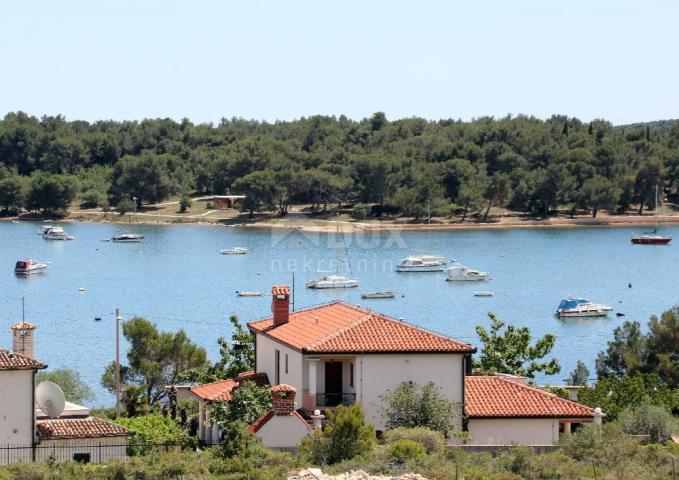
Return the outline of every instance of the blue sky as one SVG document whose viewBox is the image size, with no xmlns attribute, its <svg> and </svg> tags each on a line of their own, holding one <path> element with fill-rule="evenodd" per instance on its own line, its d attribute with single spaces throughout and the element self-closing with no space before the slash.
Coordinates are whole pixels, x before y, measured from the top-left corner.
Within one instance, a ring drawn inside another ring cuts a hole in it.
<svg viewBox="0 0 679 480">
<path fill-rule="evenodd" d="M 235 116 L 265 120 L 287 120 L 315 114 L 344 114 L 357 120 L 383 110 L 390 119 L 412 116 L 469 119 L 484 115 L 529 114 L 544 118 L 558 112 L 586 120 L 605 117 L 616 124 L 679 117 L 679 27 L 679 1 L 464 1 L 237 1 L 40 1 L 4 2 L 0 19 L 0 114 L 19 109 L 35 115 L 62 113 L 69 119 L 138 119 L 150 117 L 188 118 L 199 123 Z"/>
</svg>

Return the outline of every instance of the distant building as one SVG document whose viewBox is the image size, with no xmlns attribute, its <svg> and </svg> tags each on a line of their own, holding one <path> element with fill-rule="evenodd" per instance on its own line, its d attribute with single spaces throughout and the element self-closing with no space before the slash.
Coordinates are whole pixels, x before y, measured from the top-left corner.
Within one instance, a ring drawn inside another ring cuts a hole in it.
<svg viewBox="0 0 679 480">
<path fill-rule="evenodd" d="M 36 327 L 25 321 L 12 326 L 13 338 L 11 351 L 0 349 L 0 391 L 3 395 L 0 404 L 0 452 L 0 466 L 18 462 L 43 461 L 51 456 L 59 460 L 75 460 L 87 462 L 103 462 L 113 458 L 125 458 L 127 437 L 134 433 L 118 425 L 99 418 L 91 417 L 89 409 L 69 402 L 58 418 L 51 419 L 41 410 L 35 406 L 35 377 L 38 370 L 45 369 L 46 365 L 32 358 Z"/>
</svg>

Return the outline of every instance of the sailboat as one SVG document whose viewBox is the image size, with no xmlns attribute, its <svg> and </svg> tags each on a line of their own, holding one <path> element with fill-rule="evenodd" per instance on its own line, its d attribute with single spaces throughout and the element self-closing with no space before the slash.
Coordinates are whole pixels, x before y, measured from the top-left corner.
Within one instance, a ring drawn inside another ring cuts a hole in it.
<svg viewBox="0 0 679 480">
<path fill-rule="evenodd" d="M 632 236 L 630 240 L 633 244 L 656 245 L 667 245 L 673 239 L 670 237 L 657 234 L 657 228 L 658 224 L 657 217 L 658 193 L 658 187 L 656 184 L 655 191 L 655 208 L 654 210 L 655 222 L 653 230 L 637 236 Z"/>
<path fill-rule="evenodd" d="M 431 253 L 431 213 L 428 205 L 428 251 L 426 254 L 418 255 L 411 255 L 402 260 L 394 269 L 398 272 L 435 272 L 444 271 L 447 262 L 443 256 L 433 255 Z"/>
<path fill-rule="evenodd" d="M 340 237 L 339 212 L 339 207 L 338 209 L 336 227 L 336 270 L 335 274 L 327 275 L 315 280 L 312 280 L 306 283 L 307 288 L 319 289 L 342 288 L 350 288 L 357 287 L 359 283 L 357 278 L 346 277 L 340 274 L 340 262 L 341 264 L 339 244 L 338 238 Z M 342 235 L 342 244 L 344 239 Z M 351 269 L 350 264 L 349 267 Z"/>
<path fill-rule="evenodd" d="M 144 238 L 144 236 L 139 234 L 133 233 L 129 231 L 113 236 L 110 240 L 113 242 L 124 243 L 137 243 L 141 242 Z M 131 227 L 131 215 L 128 211 L 128 228 Z"/>
</svg>

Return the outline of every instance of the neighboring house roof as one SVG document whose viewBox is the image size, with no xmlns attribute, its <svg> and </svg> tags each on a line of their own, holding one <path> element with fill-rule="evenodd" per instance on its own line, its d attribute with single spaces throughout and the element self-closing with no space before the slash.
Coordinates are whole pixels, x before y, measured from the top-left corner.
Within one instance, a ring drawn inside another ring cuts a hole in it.
<svg viewBox="0 0 679 480">
<path fill-rule="evenodd" d="M 96 417 L 88 417 L 81 419 L 50 419 L 37 421 L 37 431 L 41 439 L 91 438 L 106 437 L 131 436 L 133 432 L 121 426 Z"/>
<path fill-rule="evenodd" d="M 256 373 L 252 371 L 248 371 L 240 374 L 234 379 L 227 379 L 219 381 L 191 387 L 190 392 L 200 399 L 206 401 L 231 401 L 233 390 L 239 386 L 241 382 L 252 381 L 258 386 L 264 386 L 269 384 L 268 378 L 265 373 Z"/>
<path fill-rule="evenodd" d="M 26 356 L 13 352 L 4 349 L 0 349 L 0 370 L 24 370 L 43 369 L 47 367 L 45 364 Z"/>
<path fill-rule="evenodd" d="M 272 317 L 247 324 L 252 331 L 268 336 L 279 342 L 306 353 L 392 353 L 396 352 L 441 353 L 468 353 L 476 351 L 473 346 L 381 314 L 339 301 L 328 304 L 309 308 L 290 313 L 288 322 L 274 327 Z"/>
<path fill-rule="evenodd" d="M 565 399 L 545 390 L 497 376 L 465 376 L 464 407 L 466 415 L 470 418 L 525 418 L 529 417 L 542 418 L 586 418 L 594 416 L 594 409 L 570 400 Z"/>
<path fill-rule="evenodd" d="M 253 434 L 260 430 L 266 423 L 276 416 L 273 410 L 270 410 L 250 425 L 248 431 Z M 306 425 L 309 430 L 311 430 L 311 426 L 309 425 L 307 421 L 301 413 L 301 410 L 298 409 L 291 414 L 297 417 Z"/>
</svg>

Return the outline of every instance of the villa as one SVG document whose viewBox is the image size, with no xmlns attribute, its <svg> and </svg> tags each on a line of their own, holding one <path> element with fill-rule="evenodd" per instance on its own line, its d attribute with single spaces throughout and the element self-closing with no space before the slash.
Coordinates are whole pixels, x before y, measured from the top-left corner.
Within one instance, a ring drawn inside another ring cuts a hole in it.
<svg viewBox="0 0 679 480">
<path fill-rule="evenodd" d="M 458 428 L 469 433 L 471 445 L 553 445 L 560 435 L 571 431 L 572 425 L 602 421 L 600 411 L 560 397 L 543 389 L 527 385 L 525 378 L 505 375 L 471 376 L 471 355 L 477 351 L 474 346 L 385 315 L 339 301 L 290 312 L 290 289 L 286 286 L 273 286 L 272 291 L 272 316 L 247 325 L 255 336 L 257 377 L 261 381 L 265 378 L 271 382 L 273 396 L 277 385 L 283 385 L 299 403 L 285 411 L 290 415 L 301 416 L 311 421 L 312 414 L 360 401 L 368 421 L 379 431 L 385 430 L 385 421 L 380 412 L 381 396 L 405 383 L 435 383 L 442 396 L 460 406 L 460 413 L 454 420 Z M 195 387 L 191 391 L 200 399 L 200 392 L 211 391 L 212 401 L 227 401 L 232 391 L 240 381 L 236 379 Z M 301 429 L 298 434 L 290 436 L 286 445 L 272 444 L 260 435 L 264 444 L 280 448 L 297 446 Z M 219 433 L 216 425 L 211 425 L 211 440 L 218 440 Z M 207 432 L 207 427 L 203 424 L 207 417 L 201 414 L 200 429 Z M 258 428 L 250 428 L 257 434 Z"/>
</svg>

